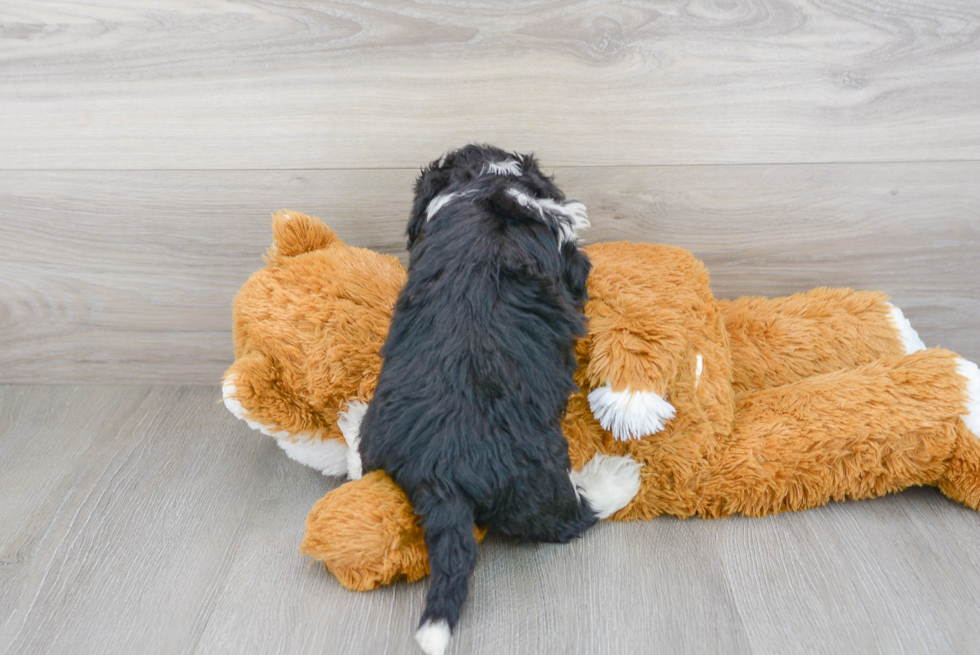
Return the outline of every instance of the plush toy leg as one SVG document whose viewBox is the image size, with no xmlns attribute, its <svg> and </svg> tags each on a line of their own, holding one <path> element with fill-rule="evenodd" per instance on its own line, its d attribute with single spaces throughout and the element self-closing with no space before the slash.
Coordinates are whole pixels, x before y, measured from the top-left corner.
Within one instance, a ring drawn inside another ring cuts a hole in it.
<svg viewBox="0 0 980 655">
<path fill-rule="evenodd" d="M 321 562 L 347 589 L 365 591 L 403 579 L 411 582 L 428 575 L 430 570 L 424 535 L 409 499 L 400 487 L 382 471 L 372 471 L 359 479 L 351 481 L 328 493 L 315 504 L 307 519 L 306 533 L 299 551 Z M 630 458 L 599 455 L 573 474 L 572 481 L 601 517 L 605 518 L 623 507 L 635 496 L 640 485 L 640 466 Z M 486 529 L 475 526 L 474 530 L 478 543 L 485 537 Z M 538 536 L 542 539 L 557 539 L 557 535 Z"/>
<path fill-rule="evenodd" d="M 330 492 L 315 504 L 307 519 L 306 534 L 299 551 L 320 561 L 347 589 L 364 591 L 388 584 L 402 578 L 413 581 L 428 575 L 429 569 L 423 534 L 408 498 L 397 484 L 382 471 L 373 471 Z"/>
<path fill-rule="evenodd" d="M 597 273 L 589 277 L 586 312 L 589 316 L 589 335 L 580 342 L 579 357 L 582 364 L 577 375 L 577 384 L 590 391 L 588 399 L 594 417 L 616 440 L 629 441 L 662 432 L 677 413 L 668 395 L 676 397 L 678 387 L 709 383 L 702 376 L 715 378 L 720 393 L 731 395 L 729 354 L 719 306 L 710 290 L 707 270 L 689 251 L 665 246 L 617 243 L 590 245 L 587 250 Z M 715 404 L 726 405 L 727 415 L 711 419 L 730 423 L 730 397 L 715 399 Z"/>
<path fill-rule="evenodd" d="M 738 399 L 733 433 L 714 459 L 711 476 L 697 513 L 713 517 L 737 513 L 755 516 L 819 506 L 831 500 L 874 497 L 914 485 L 937 484 L 946 472 L 957 445 L 958 427 L 966 410 L 967 379 L 958 373 L 960 359 L 948 351 L 934 349 L 845 371 L 818 376 L 781 387 L 743 394 Z M 951 470 L 947 486 L 969 495 L 971 489 L 956 483 L 969 474 L 966 468 L 980 461 L 973 458 L 980 450 L 963 446 L 963 474 Z"/>
<path fill-rule="evenodd" d="M 746 297 L 731 301 L 719 301 L 731 346 L 734 383 L 737 392 L 770 388 L 787 384 L 812 376 L 861 366 L 885 357 L 897 357 L 923 349 L 924 345 L 900 310 L 887 301 L 887 295 L 877 292 L 823 288 L 787 297 L 773 299 Z"/>
<path fill-rule="evenodd" d="M 349 590 L 366 591 L 403 579 L 412 582 L 429 574 L 429 565 L 423 532 L 409 500 L 400 487 L 382 471 L 372 471 L 359 479 L 351 481 L 328 493 L 314 505 L 307 519 L 305 536 L 299 551 L 319 561 Z M 478 542 L 484 538 L 486 529 L 473 528 Z"/>
</svg>

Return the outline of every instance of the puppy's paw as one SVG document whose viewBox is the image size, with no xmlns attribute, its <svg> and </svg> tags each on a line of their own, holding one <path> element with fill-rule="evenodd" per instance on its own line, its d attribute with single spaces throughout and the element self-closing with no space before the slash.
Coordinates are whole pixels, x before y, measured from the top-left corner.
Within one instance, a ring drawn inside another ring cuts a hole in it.
<svg viewBox="0 0 980 655">
<path fill-rule="evenodd" d="M 610 456 L 598 453 L 580 470 L 570 472 L 570 478 L 580 496 L 586 499 L 599 519 L 605 519 L 629 504 L 639 491 L 641 481 L 640 470 L 643 466 L 628 456 Z"/>
<path fill-rule="evenodd" d="M 618 440 L 623 441 L 642 438 L 647 435 L 655 434 L 664 429 L 668 421 L 675 417 L 675 408 L 664 398 L 656 393 L 643 391 L 631 391 L 628 387 L 623 391 L 614 391 L 608 382 L 605 386 L 595 389 L 589 394 L 588 399 L 593 414 L 603 428 L 609 431 Z"/>
</svg>

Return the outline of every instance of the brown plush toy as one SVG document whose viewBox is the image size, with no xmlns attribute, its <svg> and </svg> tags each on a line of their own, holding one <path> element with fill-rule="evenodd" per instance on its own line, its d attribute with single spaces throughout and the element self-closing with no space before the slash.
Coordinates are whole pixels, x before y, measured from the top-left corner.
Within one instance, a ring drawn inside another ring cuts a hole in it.
<svg viewBox="0 0 980 655">
<path fill-rule="evenodd" d="M 711 295 L 706 268 L 686 250 L 658 245 L 611 243 L 586 247 L 593 266 L 588 285 L 589 334 L 578 345 L 578 391 L 569 400 L 564 426 L 574 469 L 587 476 L 591 463 L 607 456 L 629 456 L 641 465 L 641 490 L 612 520 L 648 519 L 659 515 L 721 517 L 737 513 L 753 516 L 814 507 L 832 500 L 870 498 L 916 485 L 935 485 L 950 498 L 980 510 L 980 369 L 947 350 L 925 348 L 900 311 L 881 293 L 823 288 L 785 298 L 718 301 Z M 242 287 L 233 306 L 236 360 L 224 377 L 224 402 L 235 415 L 275 438 L 290 457 L 330 475 L 358 474 L 357 429 L 382 365 L 378 354 L 405 271 L 396 259 L 343 244 L 325 224 L 302 214 L 276 214 L 267 264 Z M 422 532 L 405 494 L 382 472 L 377 471 L 333 489 L 311 510 L 301 551 L 321 561 L 348 589 L 367 590 L 400 579 L 417 580 L 429 572 Z"/>
</svg>

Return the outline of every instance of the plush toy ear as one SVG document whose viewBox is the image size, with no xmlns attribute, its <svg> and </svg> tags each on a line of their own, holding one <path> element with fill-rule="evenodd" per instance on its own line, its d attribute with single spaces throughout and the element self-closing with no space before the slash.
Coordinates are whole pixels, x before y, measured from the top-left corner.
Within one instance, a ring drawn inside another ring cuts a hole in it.
<svg viewBox="0 0 980 655">
<path fill-rule="evenodd" d="M 416 181 L 413 206 L 408 227 L 408 249 L 411 250 L 421 234 L 428 218 L 427 209 L 432 200 L 448 187 L 451 177 L 447 168 L 443 166 L 441 160 L 435 160 L 426 168 L 422 169 Z"/>
<path fill-rule="evenodd" d="M 330 228 L 318 219 L 301 213 L 284 210 L 273 214 L 273 243 L 267 254 L 267 260 L 273 262 L 285 257 L 290 257 L 309 252 L 322 249 L 335 244 L 343 243 Z"/>
</svg>

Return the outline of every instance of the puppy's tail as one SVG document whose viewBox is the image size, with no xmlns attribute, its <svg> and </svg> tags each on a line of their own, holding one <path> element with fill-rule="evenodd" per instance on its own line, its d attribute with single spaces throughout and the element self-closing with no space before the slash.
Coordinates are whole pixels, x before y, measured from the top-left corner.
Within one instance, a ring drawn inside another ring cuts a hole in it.
<svg viewBox="0 0 980 655">
<path fill-rule="evenodd" d="M 456 490 L 440 489 L 424 495 L 413 502 L 417 512 L 421 515 L 431 571 L 431 585 L 427 595 L 426 604 L 415 638 L 420 647 L 429 655 L 442 655 L 447 647 L 451 633 L 457 622 L 467 594 L 468 580 L 476 563 L 477 543 L 474 533 L 474 519 L 472 505 Z"/>
</svg>

